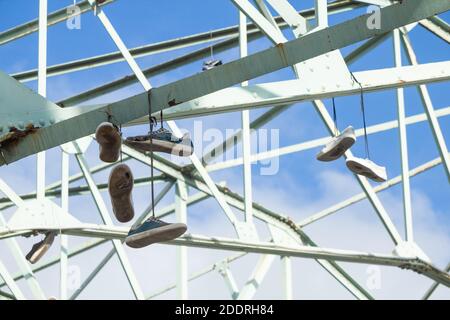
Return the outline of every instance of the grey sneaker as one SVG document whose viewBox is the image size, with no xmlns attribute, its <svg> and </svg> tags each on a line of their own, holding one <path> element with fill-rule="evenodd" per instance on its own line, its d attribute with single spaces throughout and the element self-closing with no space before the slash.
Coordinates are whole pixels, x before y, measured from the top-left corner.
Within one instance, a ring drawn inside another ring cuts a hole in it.
<svg viewBox="0 0 450 320">
<path fill-rule="evenodd" d="M 203 64 L 202 71 L 206 71 L 212 69 L 217 66 L 222 65 L 222 61 L 220 60 L 208 60 L 210 61 L 205 61 Z"/>
<path fill-rule="evenodd" d="M 130 230 L 124 242 L 129 246 L 133 248 L 141 248 L 157 242 L 163 242 L 175 239 L 183 234 L 187 231 L 187 226 L 182 223 L 167 223 L 158 219 L 151 217 L 142 224 Z"/>
<path fill-rule="evenodd" d="M 43 240 L 33 245 L 31 250 L 30 251 L 26 256 L 26 258 L 30 263 L 34 264 L 39 261 L 42 257 L 48 250 L 51 246 L 53 242 L 56 235 L 56 233 L 54 232 L 48 232 Z"/>
<path fill-rule="evenodd" d="M 386 168 L 378 165 L 368 159 L 364 159 L 353 157 L 349 157 L 346 161 L 347 166 L 353 173 L 364 176 L 378 182 L 386 182 L 387 178 Z"/>
<path fill-rule="evenodd" d="M 124 142 L 124 144 L 142 152 L 147 152 L 151 151 L 156 152 L 163 152 L 180 156 L 188 156 L 192 155 L 193 151 L 193 144 L 187 132 L 182 138 L 175 137 L 169 130 L 164 128 L 160 128 L 152 133 L 152 142 L 150 139 L 150 134 L 142 136 L 128 137 Z"/>
<path fill-rule="evenodd" d="M 334 138 L 328 143 L 325 146 L 316 156 L 317 160 L 327 162 L 335 160 L 342 156 L 355 142 L 356 138 L 353 127 L 349 126 L 338 136 Z"/>
<path fill-rule="evenodd" d="M 119 158 L 120 154 L 121 142 L 121 137 L 118 128 L 112 124 L 108 122 L 103 122 L 98 126 L 96 130 L 95 137 L 99 145 L 99 156 L 101 160 L 105 162 L 112 163 L 116 162 Z"/>
<path fill-rule="evenodd" d="M 134 216 L 134 210 L 133 206 L 131 193 L 134 185 L 133 176 L 131 171 L 129 167 L 125 164 L 120 164 L 115 167 L 111 172 L 109 178 L 108 184 L 108 188 L 111 199 L 113 211 L 117 220 L 124 223 L 130 221 Z"/>
</svg>

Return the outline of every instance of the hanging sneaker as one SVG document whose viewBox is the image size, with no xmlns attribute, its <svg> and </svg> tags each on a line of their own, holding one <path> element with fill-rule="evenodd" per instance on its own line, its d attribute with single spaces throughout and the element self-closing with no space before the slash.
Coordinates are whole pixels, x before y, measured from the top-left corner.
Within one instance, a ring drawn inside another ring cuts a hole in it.
<svg viewBox="0 0 450 320">
<path fill-rule="evenodd" d="M 188 156 L 192 155 L 193 151 L 193 144 L 187 132 L 182 138 L 175 137 L 169 130 L 164 128 L 160 128 L 152 133 L 152 142 L 150 139 L 150 134 L 142 136 L 128 137 L 124 142 L 124 144 L 142 152 L 146 152 L 150 151 L 157 152 L 162 152 L 176 155 L 181 156 Z"/>
<path fill-rule="evenodd" d="M 210 61 L 205 61 L 203 64 L 202 71 L 206 71 L 214 68 L 215 67 L 222 65 L 222 61 L 220 60 L 208 60 Z"/>
<path fill-rule="evenodd" d="M 26 258 L 30 263 L 34 264 L 39 261 L 42 257 L 48 250 L 51 246 L 54 240 L 56 233 L 54 232 L 48 232 L 43 240 L 33 245 L 31 250 L 30 251 L 26 256 Z"/>
<path fill-rule="evenodd" d="M 108 188 L 111 199 L 112 204 L 113 212 L 118 221 L 123 223 L 128 222 L 134 217 L 134 210 L 131 195 L 134 183 L 132 173 L 129 167 L 125 164 L 118 164 L 111 172 L 109 178 L 108 184 Z"/>
<path fill-rule="evenodd" d="M 339 135 L 335 137 L 328 143 L 325 146 L 316 156 L 317 160 L 327 162 L 335 160 L 342 156 L 355 142 L 356 138 L 353 127 L 349 126 Z"/>
<path fill-rule="evenodd" d="M 386 168 L 378 165 L 368 159 L 363 159 L 355 157 L 348 157 L 346 161 L 347 166 L 353 173 L 364 176 L 378 182 L 386 182 L 387 178 Z"/>
<path fill-rule="evenodd" d="M 151 217 L 139 226 L 130 230 L 124 242 L 129 246 L 133 248 L 141 248 L 149 245 L 154 243 L 163 242 L 175 239 L 183 234 L 187 231 L 187 226 L 182 223 L 167 223 L 155 218 Z"/>
<path fill-rule="evenodd" d="M 120 154 L 121 142 L 121 138 L 120 133 L 117 127 L 112 124 L 108 122 L 103 122 L 98 126 L 96 130 L 95 137 L 99 145 L 99 156 L 101 160 L 105 162 L 112 163 L 116 162 L 119 158 Z"/>
</svg>

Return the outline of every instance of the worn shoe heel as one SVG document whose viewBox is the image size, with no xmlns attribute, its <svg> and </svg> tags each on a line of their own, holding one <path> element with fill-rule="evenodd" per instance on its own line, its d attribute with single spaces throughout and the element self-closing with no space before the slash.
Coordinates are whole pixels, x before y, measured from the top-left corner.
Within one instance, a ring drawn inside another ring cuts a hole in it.
<svg viewBox="0 0 450 320">
<path fill-rule="evenodd" d="M 111 172 L 109 179 L 108 188 L 111 199 L 113 210 L 115 216 L 118 221 L 123 223 L 128 222 L 133 219 L 134 215 L 134 209 L 132 201 L 132 190 L 134 185 L 132 172 L 128 166 L 124 164 L 120 164 L 114 168 Z"/>
<path fill-rule="evenodd" d="M 40 260 L 45 254 L 51 246 L 53 243 L 56 234 L 53 232 L 48 232 L 43 240 L 33 245 L 31 250 L 30 251 L 26 256 L 26 258 L 30 263 L 34 264 Z"/>
<path fill-rule="evenodd" d="M 119 132 L 117 128 L 112 124 L 107 122 L 103 122 L 98 126 L 96 130 L 95 137 L 99 145 L 99 157 L 102 161 L 110 163 L 114 163 L 118 160 L 120 155 L 121 141 L 121 137 Z"/>
</svg>

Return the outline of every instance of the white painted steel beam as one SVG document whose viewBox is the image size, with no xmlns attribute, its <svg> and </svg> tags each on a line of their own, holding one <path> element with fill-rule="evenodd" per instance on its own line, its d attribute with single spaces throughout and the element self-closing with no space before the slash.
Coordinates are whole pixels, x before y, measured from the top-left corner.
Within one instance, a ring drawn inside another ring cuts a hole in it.
<svg viewBox="0 0 450 320">
<path fill-rule="evenodd" d="M 397 88 L 397 100 L 398 122 L 401 166 L 402 180 L 403 209 L 405 225 L 405 239 L 409 242 L 414 242 L 413 225 L 411 198 L 409 175 L 409 168 L 408 147 L 405 114 L 405 97 L 403 88 Z M 394 58 L 395 66 L 399 69 L 402 65 L 402 56 L 400 34 L 400 29 L 393 30 Z"/>
<path fill-rule="evenodd" d="M 399 27 L 445 11 L 450 9 L 450 3 L 445 0 L 436 0 L 432 2 L 421 0 L 411 0 L 400 5 L 394 5 L 381 9 L 381 14 L 384 22 L 381 29 L 366 29 L 366 23 L 367 15 L 362 16 L 331 27 L 327 28 L 238 60 L 175 82 L 153 89 L 152 102 L 156 110 L 170 107 L 175 104 L 191 100 L 255 77 L 281 69 L 365 39 L 380 35 Z M 108 112 L 115 117 L 119 123 L 125 123 L 143 116 L 147 113 L 147 94 L 141 94 L 130 99 L 105 106 L 68 118 L 64 121 L 59 121 L 53 125 L 39 129 L 35 134 L 24 137 L 16 144 L 3 148 L 3 155 L 5 159 L 0 159 L 0 164 L 10 163 L 26 156 L 85 136 L 94 132 L 98 124 L 108 119 Z M 334 39 L 326 42 L 325 39 Z"/>
</svg>

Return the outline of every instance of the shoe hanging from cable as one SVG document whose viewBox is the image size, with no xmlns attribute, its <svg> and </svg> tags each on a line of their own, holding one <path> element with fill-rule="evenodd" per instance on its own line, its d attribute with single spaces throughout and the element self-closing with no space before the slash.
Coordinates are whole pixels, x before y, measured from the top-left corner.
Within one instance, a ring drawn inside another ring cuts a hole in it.
<svg viewBox="0 0 450 320">
<path fill-rule="evenodd" d="M 335 135 L 330 142 L 328 142 L 316 156 L 317 160 L 327 162 L 336 160 L 345 154 L 345 152 L 355 143 L 356 139 L 353 127 L 349 126 L 343 132 L 339 134 L 337 122 L 337 116 L 335 102 L 333 97 L 333 117 L 335 128 Z"/>
<path fill-rule="evenodd" d="M 151 184 L 151 199 L 152 203 L 151 210 L 152 216 L 141 224 L 131 228 L 125 240 L 125 243 L 132 248 L 141 248 L 157 242 L 163 242 L 175 239 L 183 234 L 187 231 L 187 226 L 183 223 L 167 223 L 156 218 L 155 212 L 154 183 L 154 177 L 153 152 L 155 151 L 154 144 L 158 141 L 156 137 L 165 139 L 161 141 L 168 141 L 182 143 L 179 141 L 173 141 L 172 135 L 169 131 L 164 129 L 162 125 L 162 112 L 161 115 L 161 128 L 158 136 L 153 130 L 153 126 L 155 122 L 152 116 L 151 97 L 151 91 L 148 92 L 149 116 L 149 124 L 150 130 L 144 141 L 149 146 L 150 156 Z"/>
<path fill-rule="evenodd" d="M 44 239 L 37 243 L 33 245 L 31 250 L 30 251 L 26 256 L 26 258 L 30 263 L 34 264 L 40 260 L 45 254 L 49 249 L 53 243 L 56 235 L 56 232 L 52 231 L 51 232 L 47 232 Z"/>
<path fill-rule="evenodd" d="M 361 109 L 364 129 L 365 147 L 366 158 L 364 159 L 352 156 L 346 159 L 346 164 L 349 170 L 356 174 L 364 176 L 378 182 L 383 182 L 387 180 L 387 175 L 386 168 L 378 165 L 371 161 L 370 156 L 368 138 L 366 121 L 364 99 L 364 94 L 362 85 L 355 77 L 351 72 L 353 79 L 360 87 L 360 95 Z"/>
<path fill-rule="evenodd" d="M 134 210 L 132 198 L 132 191 L 134 184 L 133 175 L 130 168 L 125 164 L 119 164 L 111 171 L 108 182 L 108 189 L 110 196 L 112 204 L 113 212 L 115 216 L 118 221 L 124 223 L 128 222 L 133 219 L 134 215 Z"/>
<path fill-rule="evenodd" d="M 210 60 L 204 61 L 203 64 L 202 71 L 206 71 L 214 68 L 218 66 L 222 65 L 222 61 L 214 58 L 213 48 L 213 44 L 211 42 L 210 49 Z M 212 32 L 210 32 L 210 39 L 212 42 Z"/>
</svg>

